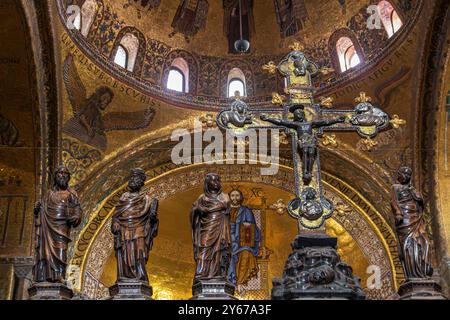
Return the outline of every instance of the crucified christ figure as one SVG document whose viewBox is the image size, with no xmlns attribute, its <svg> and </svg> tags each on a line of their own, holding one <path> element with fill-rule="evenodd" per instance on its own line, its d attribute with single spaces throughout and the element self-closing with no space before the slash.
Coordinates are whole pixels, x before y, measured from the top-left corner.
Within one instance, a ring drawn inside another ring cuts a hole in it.
<svg viewBox="0 0 450 320">
<path fill-rule="evenodd" d="M 305 114 L 303 105 L 293 105 L 289 111 L 294 114 L 294 121 L 270 118 L 266 116 L 260 116 L 261 120 L 269 122 L 276 125 L 296 130 L 298 138 L 298 147 L 302 163 L 302 179 L 305 185 L 309 185 L 312 179 L 312 172 L 317 152 L 317 140 L 313 129 L 332 125 L 337 123 L 341 123 L 345 122 L 345 116 L 343 116 L 331 119 L 323 119 L 311 121 L 307 121 Z"/>
</svg>

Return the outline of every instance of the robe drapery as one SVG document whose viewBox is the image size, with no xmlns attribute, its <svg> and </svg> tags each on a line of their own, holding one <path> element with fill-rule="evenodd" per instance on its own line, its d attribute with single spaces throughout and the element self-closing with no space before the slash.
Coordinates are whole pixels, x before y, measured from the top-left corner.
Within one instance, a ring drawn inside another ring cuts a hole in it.
<svg viewBox="0 0 450 320">
<path fill-rule="evenodd" d="M 196 271 L 194 281 L 214 279 L 221 279 L 226 280 L 231 256 L 231 240 L 230 225 L 229 208 L 230 204 L 228 196 L 220 191 L 218 194 L 213 194 L 208 191 L 207 184 L 205 181 L 205 193 L 199 197 L 193 206 L 191 214 L 192 232 L 194 252 L 194 258 L 196 262 Z"/>
<path fill-rule="evenodd" d="M 157 200 L 151 201 L 151 197 L 144 193 L 134 194 L 126 191 L 121 197 L 113 215 L 111 228 L 114 236 L 114 247 L 116 254 L 118 266 L 118 281 L 121 280 L 131 279 L 148 282 L 148 278 L 146 270 L 146 264 L 148 260 L 148 256 L 153 244 L 153 238 L 157 236 L 158 221 L 156 214 Z"/>
<path fill-rule="evenodd" d="M 70 227 L 75 227 L 80 224 L 82 212 L 76 192 L 70 189 L 65 190 L 50 190 L 45 200 L 35 221 L 36 233 L 35 243 L 36 251 L 36 262 L 33 268 L 34 281 L 39 282 L 64 282 L 67 263 L 67 252 L 68 246 L 71 241 L 70 236 Z"/>
<path fill-rule="evenodd" d="M 423 201 L 420 195 L 415 192 L 415 190 L 408 186 L 398 185 L 394 185 L 392 192 L 392 205 L 396 218 L 396 227 L 399 243 L 400 254 L 402 259 L 405 275 L 407 279 L 416 278 L 427 278 L 432 276 L 433 272 L 431 265 L 430 241 L 427 235 L 426 226 L 423 214 Z"/>
<path fill-rule="evenodd" d="M 259 251 L 259 247 L 261 239 L 261 233 L 258 227 L 253 213 L 251 209 L 245 206 L 241 206 L 238 208 L 231 208 L 231 228 L 232 250 L 232 257 L 228 274 L 229 281 L 238 285 L 246 285 L 248 281 L 257 276 L 258 272 L 258 266 L 256 260 Z"/>
</svg>

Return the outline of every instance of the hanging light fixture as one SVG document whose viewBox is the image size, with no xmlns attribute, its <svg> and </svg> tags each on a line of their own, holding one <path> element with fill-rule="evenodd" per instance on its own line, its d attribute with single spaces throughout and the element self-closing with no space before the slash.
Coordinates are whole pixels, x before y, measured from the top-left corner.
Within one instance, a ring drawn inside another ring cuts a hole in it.
<svg viewBox="0 0 450 320">
<path fill-rule="evenodd" d="M 250 46 L 250 42 L 246 40 L 243 39 L 243 35 L 242 16 L 242 7 L 241 0 L 239 0 L 239 12 L 240 32 L 240 39 L 236 41 L 235 40 L 234 46 L 236 50 L 237 51 L 243 54 L 244 53 L 245 53 L 249 50 Z"/>
</svg>

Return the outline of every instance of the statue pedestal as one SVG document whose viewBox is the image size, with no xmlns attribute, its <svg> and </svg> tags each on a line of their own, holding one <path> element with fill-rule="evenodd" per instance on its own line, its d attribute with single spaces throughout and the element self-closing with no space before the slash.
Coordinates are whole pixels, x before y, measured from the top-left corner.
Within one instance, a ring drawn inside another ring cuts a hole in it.
<svg viewBox="0 0 450 320">
<path fill-rule="evenodd" d="M 192 296 L 191 300 L 238 300 L 234 295 L 235 289 L 234 285 L 226 281 L 220 280 L 202 280 L 195 283 L 192 288 L 193 298 Z"/>
<path fill-rule="evenodd" d="M 439 283 L 432 279 L 409 279 L 399 287 L 398 293 L 400 297 L 399 300 L 446 300 L 446 297 L 442 293 L 442 289 Z"/>
<path fill-rule="evenodd" d="M 109 288 L 110 300 L 150 300 L 153 293 L 152 287 L 145 283 L 138 281 L 127 281 L 121 280 Z"/>
<path fill-rule="evenodd" d="M 324 299 L 347 300 L 361 300 L 366 298 L 359 284 L 359 279 L 353 275 L 351 267 L 341 261 L 337 251 L 337 239 L 322 233 L 315 233 L 313 234 L 297 235 L 291 246 L 293 251 L 289 256 L 286 262 L 282 278 L 280 279 L 273 279 L 273 287 L 271 295 L 273 300 L 301 300 Z"/>
<path fill-rule="evenodd" d="M 71 300 L 73 296 L 73 291 L 65 285 L 61 283 L 39 282 L 33 284 L 28 290 L 29 296 L 29 300 Z"/>
</svg>

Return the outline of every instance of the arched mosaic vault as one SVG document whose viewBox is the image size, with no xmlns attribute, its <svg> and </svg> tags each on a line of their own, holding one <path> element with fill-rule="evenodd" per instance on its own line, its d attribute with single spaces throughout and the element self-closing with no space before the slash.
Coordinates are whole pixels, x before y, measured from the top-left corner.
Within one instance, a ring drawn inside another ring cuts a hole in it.
<svg viewBox="0 0 450 320">
<path fill-rule="evenodd" d="M 382 226 L 378 225 L 373 221 L 375 216 L 382 220 L 381 216 L 366 199 L 350 186 L 332 175 L 324 173 L 323 177 L 326 196 L 334 202 L 338 207 L 333 217 L 334 221 L 344 228 L 358 245 L 370 265 L 376 265 L 381 268 L 381 289 L 365 290 L 370 299 L 388 299 L 396 292 L 398 283 L 403 279 L 401 266 L 398 260 L 397 246 L 392 229 L 384 221 Z M 75 250 L 71 262 L 72 266 L 80 267 L 80 273 L 72 274 L 75 279 L 81 275 L 80 281 L 76 285 L 82 293 L 92 298 L 101 298 L 106 296 L 105 288 L 100 281 L 104 266 L 113 249 L 113 243 L 110 231 L 110 220 L 114 205 L 127 185 L 123 185 L 111 193 L 90 216 L 89 220 L 75 242 Z M 147 181 L 145 188 L 148 193 L 162 201 L 181 192 L 193 189 L 202 185 L 205 174 L 212 171 L 219 173 L 224 184 L 254 183 L 260 185 L 269 185 L 290 193 L 294 186 L 293 171 L 290 167 L 281 166 L 278 174 L 271 176 L 260 176 L 261 166 L 253 165 L 236 165 L 232 166 L 222 165 L 200 164 L 170 170 L 160 174 L 156 177 Z M 388 235 L 382 232 L 383 227 L 387 229 Z M 191 208 L 186 208 L 187 213 Z M 153 172 L 147 172 L 151 176 Z M 289 242 L 284 245 L 289 246 Z"/>
</svg>

